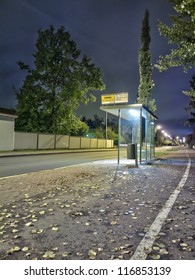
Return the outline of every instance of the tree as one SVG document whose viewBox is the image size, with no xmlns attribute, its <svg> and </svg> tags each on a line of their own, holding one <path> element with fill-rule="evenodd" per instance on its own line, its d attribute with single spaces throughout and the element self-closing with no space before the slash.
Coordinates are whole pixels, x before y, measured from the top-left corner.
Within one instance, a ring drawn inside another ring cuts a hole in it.
<svg viewBox="0 0 195 280">
<path fill-rule="evenodd" d="M 192 101 L 195 101 L 195 72 L 193 76 L 192 75 L 192 80 L 190 82 L 190 86 L 191 86 L 189 91 L 184 91 L 183 93 L 187 95 L 191 98 Z"/>
<path fill-rule="evenodd" d="M 152 90 L 154 86 L 154 83 L 152 79 L 152 67 L 153 69 L 151 62 L 150 41 L 151 42 L 150 34 L 149 17 L 149 13 L 146 9 L 144 18 L 142 22 L 141 39 L 141 48 L 139 51 L 139 56 L 138 60 L 139 64 L 139 70 L 140 80 L 138 89 L 138 93 L 137 102 L 142 104 L 146 106 L 151 112 L 155 112 L 156 110 L 155 100 L 152 97 Z"/>
<path fill-rule="evenodd" d="M 186 109 L 186 110 L 189 114 L 190 116 L 186 123 L 186 125 L 193 126 L 195 126 L 195 73 L 192 77 L 192 80 L 190 82 L 191 87 L 189 91 L 184 91 L 184 93 L 190 97 L 189 105 Z"/>
<path fill-rule="evenodd" d="M 96 138 L 103 139 L 104 139 L 104 132 L 102 128 L 101 127 L 97 127 L 95 130 L 95 134 Z"/>
<path fill-rule="evenodd" d="M 193 131 L 192 134 L 187 135 L 186 139 L 186 143 L 187 143 L 189 148 L 192 149 L 193 149 L 193 148 L 195 145 L 195 131 Z"/>
<path fill-rule="evenodd" d="M 56 133 L 80 134 L 86 132 L 87 126 L 78 119 L 74 112 L 78 107 L 80 102 L 86 104 L 90 101 L 95 101 L 95 98 L 91 91 L 96 90 L 103 90 L 104 86 L 100 69 L 96 67 L 86 55 L 81 58 L 81 53 L 76 44 L 71 38 L 69 33 L 65 31 L 65 27 L 61 27 L 55 32 L 54 27 L 50 25 L 50 28 L 45 30 L 39 30 L 35 53 L 33 54 L 34 60 L 34 69 L 22 62 L 17 62 L 22 70 L 27 70 L 27 75 L 21 88 L 16 93 L 18 102 L 17 109 L 18 119 L 16 125 L 17 129 L 28 131 L 35 131 Z"/>
<path fill-rule="evenodd" d="M 184 93 L 190 97 L 189 105 L 186 109 L 186 110 L 189 114 L 189 117 L 185 124 L 186 125 L 193 127 L 193 132 L 191 134 L 187 135 L 186 140 L 187 145 L 188 143 L 188 147 L 192 149 L 195 145 L 195 73 L 192 77 L 192 81 L 191 79 L 190 84 L 191 87 L 189 91 L 185 91 Z"/>
<path fill-rule="evenodd" d="M 102 117 L 101 118 L 97 115 L 99 114 L 95 114 L 93 115 L 94 119 L 93 124 L 95 128 L 102 128 L 104 125 L 104 121 Z"/>
<path fill-rule="evenodd" d="M 111 139 L 115 141 L 118 139 L 118 134 L 111 128 L 113 127 L 108 127 L 107 130 L 107 139 Z"/>
<path fill-rule="evenodd" d="M 191 67 L 195 66 L 195 51 L 194 53 L 195 45 L 195 32 L 194 34 L 195 26 L 195 4 L 194 0 L 169 0 L 169 2 L 173 3 L 176 14 L 171 16 L 172 22 L 172 26 L 170 27 L 163 23 L 159 21 L 158 25 L 160 34 L 167 38 L 169 44 L 174 44 L 174 49 L 172 49 L 170 53 L 164 56 L 160 56 L 158 63 L 156 66 L 160 71 L 165 71 L 171 67 L 182 66 L 186 72 Z"/>
</svg>

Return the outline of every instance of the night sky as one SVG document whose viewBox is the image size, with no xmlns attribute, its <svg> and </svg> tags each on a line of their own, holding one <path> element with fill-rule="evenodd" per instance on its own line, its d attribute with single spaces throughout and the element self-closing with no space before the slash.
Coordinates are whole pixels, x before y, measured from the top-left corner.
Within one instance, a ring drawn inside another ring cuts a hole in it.
<svg viewBox="0 0 195 280">
<path fill-rule="evenodd" d="M 104 117 L 104 113 L 99 110 L 100 105 L 100 97 L 102 93 L 121 92 L 129 92 L 129 103 L 135 103 L 139 82 L 138 53 L 140 46 L 140 35 L 143 17 L 146 9 L 148 9 L 150 14 L 151 40 L 152 61 L 154 65 L 157 62 L 159 55 L 166 55 L 173 46 L 168 45 L 167 39 L 159 35 L 157 24 L 158 19 L 166 23 L 170 24 L 169 14 L 174 14 L 173 6 L 166 0 L 51 0 L 0 0 L 0 107 L 10 108 L 14 108 L 17 102 L 12 87 L 20 88 L 25 77 L 25 72 L 21 71 L 16 63 L 20 60 L 33 67 L 33 54 L 37 37 L 37 31 L 40 29 L 47 29 L 52 24 L 56 29 L 63 25 L 70 33 L 72 38 L 77 44 L 82 53 L 88 55 L 96 65 L 101 69 L 106 89 L 101 93 L 96 94 L 97 98 L 96 103 L 88 105 L 87 110 L 84 104 L 79 108 L 78 113 L 88 118 L 96 114 Z M 155 85 L 153 92 L 153 96 L 156 100 L 158 121 L 167 132 L 173 136 L 177 135 L 182 136 L 191 132 L 191 128 L 183 127 L 183 122 L 187 120 L 188 115 L 184 109 L 188 104 L 189 100 L 181 91 L 189 89 L 193 70 L 184 73 L 182 67 L 169 69 L 167 72 L 160 73 L 156 67 L 153 71 L 153 78 Z"/>
</svg>

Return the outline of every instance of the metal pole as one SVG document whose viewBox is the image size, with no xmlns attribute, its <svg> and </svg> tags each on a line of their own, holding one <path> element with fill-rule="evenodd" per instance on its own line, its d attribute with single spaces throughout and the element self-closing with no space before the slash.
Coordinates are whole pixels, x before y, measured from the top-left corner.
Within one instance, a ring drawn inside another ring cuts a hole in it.
<svg viewBox="0 0 195 280">
<path fill-rule="evenodd" d="M 148 113 L 146 112 L 145 127 L 145 136 L 146 150 L 146 154 L 145 159 L 146 157 L 146 161 L 147 163 L 148 156 L 147 152 L 148 154 L 148 121 L 149 123 L 148 117 Z"/>
<path fill-rule="evenodd" d="M 152 158 L 152 148 L 154 143 L 153 140 L 152 134 L 153 128 L 153 124 L 151 116 L 150 117 L 149 123 L 150 125 L 150 161 Z"/>
<path fill-rule="evenodd" d="M 118 111 L 118 166 L 120 163 L 120 133 L 121 127 L 120 129 L 121 123 L 121 119 L 120 121 L 121 115 L 120 117 L 121 113 L 120 115 L 120 108 Z"/>
<path fill-rule="evenodd" d="M 142 162 L 142 107 L 140 107 L 140 152 L 139 150 L 140 154 L 140 165 Z"/>
<path fill-rule="evenodd" d="M 107 123 L 108 113 L 106 111 L 106 141 L 107 139 Z"/>
<path fill-rule="evenodd" d="M 135 164 L 137 168 L 138 166 L 138 162 L 137 149 L 137 144 L 135 144 Z"/>
</svg>

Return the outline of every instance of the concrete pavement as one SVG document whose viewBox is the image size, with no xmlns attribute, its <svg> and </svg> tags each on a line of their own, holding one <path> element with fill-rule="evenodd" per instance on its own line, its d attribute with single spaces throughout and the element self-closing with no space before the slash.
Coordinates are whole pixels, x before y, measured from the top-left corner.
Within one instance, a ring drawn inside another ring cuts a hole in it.
<svg viewBox="0 0 195 280">
<path fill-rule="evenodd" d="M 195 259 L 195 254 L 194 250 L 195 246 L 194 226 L 195 222 L 194 212 L 195 198 L 194 184 L 195 168 L 195 151 L 183 149 L 173 152 L 169 157 L 136 168 L 124 159 L 120 166 L 116 166 L 116 161 L 110 160 L 101 161 L 69 167 L 17 176 L 0 180 L 0 259 L 131 259 L 144 238 L 150 231 L 151 226 L 171 196 L 179 186 L 179 193 L 168 214 L 151 244 L 147 249 L 146 259 Z M 186 178 L 185 183 L 183 177 L 190 159 L 189 173 Z M 181 188 L 181 180 L 185 184 Z"/>
</svg>

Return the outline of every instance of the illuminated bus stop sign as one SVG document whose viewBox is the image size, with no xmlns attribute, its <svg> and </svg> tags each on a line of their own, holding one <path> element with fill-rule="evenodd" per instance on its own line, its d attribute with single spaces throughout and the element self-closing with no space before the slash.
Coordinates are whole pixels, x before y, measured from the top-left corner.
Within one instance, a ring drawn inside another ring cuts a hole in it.
<svg viewBox="0 0 195 280">
<path fill-rule="evenodd" d="M 129 103 L 128 102 L 128 94 L 127 92 L 123 92 L 121 93 L 116 93 L 106 94 L 101 96 L 101 101 L 102 105 L 115 104 Z"/>
</svg>

